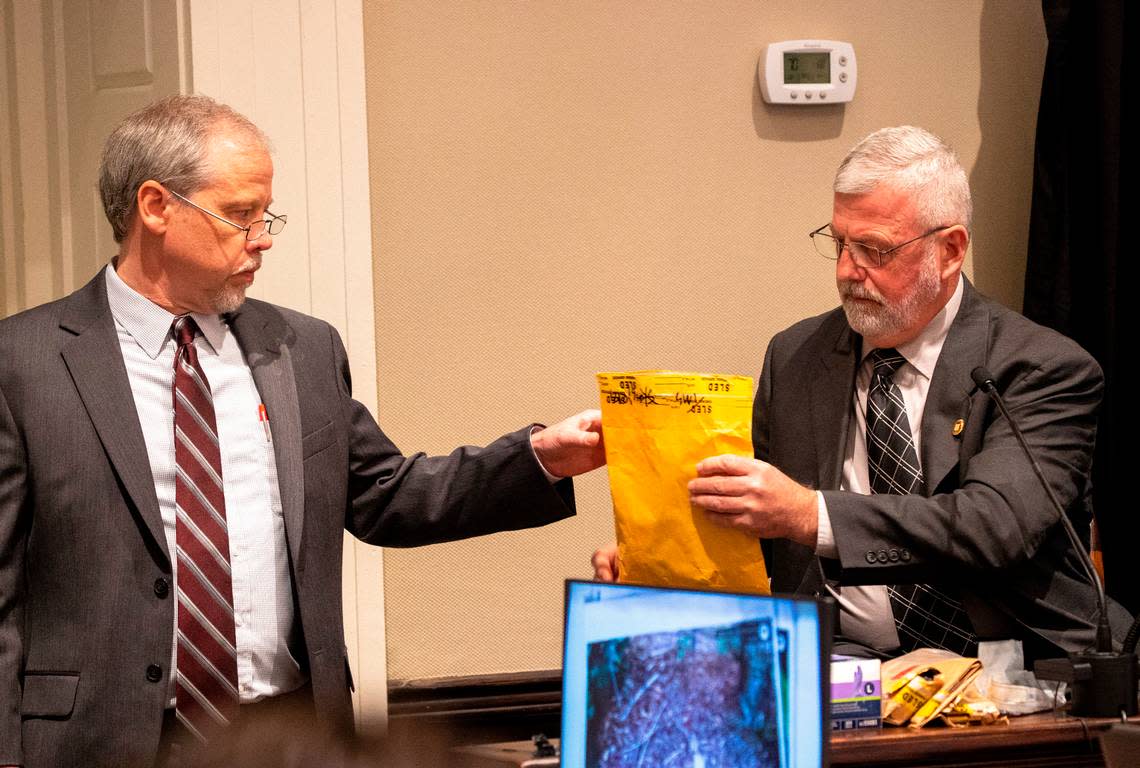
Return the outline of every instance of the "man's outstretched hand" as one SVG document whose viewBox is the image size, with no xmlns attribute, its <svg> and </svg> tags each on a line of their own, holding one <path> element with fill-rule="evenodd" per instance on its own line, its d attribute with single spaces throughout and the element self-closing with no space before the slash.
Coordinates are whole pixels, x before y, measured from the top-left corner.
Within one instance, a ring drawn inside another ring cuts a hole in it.
<svg viewBox="0 0 1140 768">
<path fill-rule="evenodd" d="M 537 458 L 550 474 L 560 477 L 572 477 L 595 469 L 605 464 L 605 457 L 600 410 L 595 409 L 582 412 L 550 426 L 532 432 L 531 442 Z"/>
</svg>

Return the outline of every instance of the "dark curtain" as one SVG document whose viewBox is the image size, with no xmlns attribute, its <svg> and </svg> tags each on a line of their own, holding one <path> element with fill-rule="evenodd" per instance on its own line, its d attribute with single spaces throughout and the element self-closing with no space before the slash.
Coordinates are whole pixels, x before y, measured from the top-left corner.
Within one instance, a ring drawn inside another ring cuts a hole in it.
<svg viewBox="0 0 1140 768">
<path fill-rule="evenodd" d="M 1121 135 L 1128 135 L 1121 103 L 1123 67 L 1122 42 L 1133 18 L 1125 19 L 1125 1 L 1043 0 L 1048 46 L 1036 135 L 1035 173 L 1024 302 L 1024 314 L 1073 338 L 1096 357 L 1105 370 L 1107 386 L 1100 416 L 1093 477 L 1095 511 L 1104 557 L 1107 591 L 1134 612 L 1140 609 L 1140 558 L 1133 554 L 1132 519 L 1137 515 L 1140 442 L 1135 428 L 1136 388 L 1126 370 L 1140 343 L 1132 329 L 1137 324 L 1124 303 L 1140 298 L 1133 293 L 1138 228 L 1126 227 L 1124 220 L 1138 212 L 1123 201 L 1125 183 L 1136 183 L 1134 140 L 1122 145 Z"/>
</svg>

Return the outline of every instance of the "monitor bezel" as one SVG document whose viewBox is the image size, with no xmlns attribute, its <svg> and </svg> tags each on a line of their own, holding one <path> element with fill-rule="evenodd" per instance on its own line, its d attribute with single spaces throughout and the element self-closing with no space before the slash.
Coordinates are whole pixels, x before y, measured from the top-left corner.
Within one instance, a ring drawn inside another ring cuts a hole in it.
<svg viewBox="0 0 1140 768">
<path fill-rule="evenodd" d="M 571 589 L 576 585 L 599 587 L 627 587 L 664 592 L 704 593 L 751 598 L 779 600 L 811 605 L 815 608 L 819 627 L 819 657 L 821 661 L 819 700 L 820 731 L 822 738 L 820 755 L 823 768 L 830 765 L 830 738 L 831 730 L 830 703 L 830 665 L 835 609 L 835 603 L 831 598 L 781 593 L 764 595 L 753 592 L 708 588 L 663 586 L 626 582 L 605 582 L 582 579 L 566 579 L 564 586 L 562 657 L 562 673 L 560 699 L 560 737 L 564 736 L 566 720 L 565 696 L 566 692 L 566 677 L 565 673 L 568 648 Z"/>
</svg>

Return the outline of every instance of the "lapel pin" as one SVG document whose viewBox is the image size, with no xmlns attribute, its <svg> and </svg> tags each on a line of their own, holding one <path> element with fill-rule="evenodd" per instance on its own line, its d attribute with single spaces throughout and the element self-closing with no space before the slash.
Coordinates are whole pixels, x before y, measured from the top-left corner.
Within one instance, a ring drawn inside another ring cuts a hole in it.
<svg viewBox="0 0 1140 768">
<path fill-rule="evenodd" d="M 954 421 L 952 428 L 952 436 L 958 437 L 962 432 L 964 430 L 965 422 L 963 419 L 958 419 Z"/>
</svg>

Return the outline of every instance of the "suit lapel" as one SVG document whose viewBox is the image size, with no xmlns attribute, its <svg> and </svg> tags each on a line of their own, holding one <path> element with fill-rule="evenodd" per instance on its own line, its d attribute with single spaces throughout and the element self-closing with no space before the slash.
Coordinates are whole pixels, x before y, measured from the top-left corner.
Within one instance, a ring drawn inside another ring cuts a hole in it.
<svg viewBox="0 0 1140 768">
<path fill-rule="evenodd" d="M 953 433 L 954 421 L 969 417 L 970 395 L 974 387 L 970 372 L 976 367 L 985 364 L 988 350 L 988 315 L 968 280 L 962 276 L 964 283 L 961 305 L 948 333 L 933 374 L 923 414 L 921 460 L 927 494 L 932 494 L 947 474 L 959 461 L 959 443 Z"/>
<path fill-rule="evenodd" d="M 292 332 L 285 324 L 280 314 L 268 310 L 264 304 L 247 301 L 243 307 L 229 317 L 230 324 L 242 348 L 270 422 L 279 489 L 288 545 L 295 572 L 300 573 L 300 546 L 303 530 L 304 490 L 300 408 L 288 341 Z"/>
<path fill-rule="evenodd" d="M 169 561 L 170 557 L 146 447 L 117 335 L 115 323 L 106 298 L 105 274 L 102 270 L 86 286 L 70 296 L 61 317 L 60 328 L 76 336 L 63 344 L 61 353 L 75 386 L 110 461 L 151 536 Z"/>
<path fill-rule="evenodd" d="M 840 488 L 842 464 L 851 418 L 854 383 L 858 360 L 858 339 L 839 314 L 841 322 L 831 323 L 822 337 L 827 344 L 818 357 L 818 369 L 810 376 L 811 410 L 819 476 L 819 489 Z"/>
</svg>

